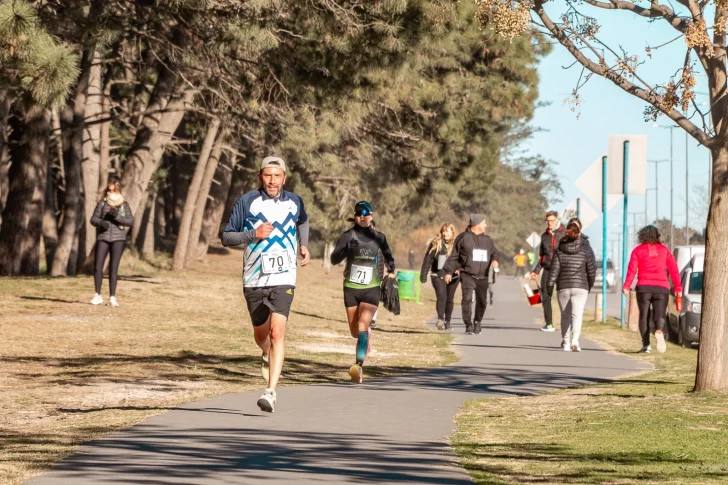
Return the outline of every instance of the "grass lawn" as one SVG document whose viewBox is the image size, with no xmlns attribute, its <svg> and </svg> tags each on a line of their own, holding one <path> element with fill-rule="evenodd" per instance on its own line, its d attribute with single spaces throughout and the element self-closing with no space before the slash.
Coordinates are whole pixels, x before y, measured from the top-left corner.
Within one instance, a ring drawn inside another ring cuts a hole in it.
<svg viewBox="0 0 728 485">
<path fill-rule="evenodd" d="M 641 342 L 637 333 L 619 329 L 617 321 L 585 324 L 584 336 L 595 340 L 612 349 L 651 362 L 656 370 L 608 383 L 602 383 L 530 397 L 479 400 L 467 403 L 457 419 L 457 432 L 451 441 L 463 463 L 478 484 L 534 483 L 547 484 L 575 483 L 584 484 L 709 484 L 728 483 L 728 393 L 692 393 L 697 353 L 695 349 L 683 349 L 669 343 L 666 354 L 636 354 Z"/>
<path fill-rule="evenodd" d="M 164 410 L 194 400 L 225 393 L 264 388 L 259 369 L 260 351 L 254 343 L 241 286 L 242 252 L 214 248 L 205 261 L 178 275 L 141 262 L 128 252 L 123 257 L 117 296 L 122 307 L 92 306 L 93 282 L 91 277 L 61 278 L 0 278 L 0 342 L 0 484 L 18 484 L 72 452 L 76 445 L 118 429 L 128 427 Z M 326 275 L 319 260 L 300 271 L 287 334 L 287 353 L 281 386 L 348 380 L 347 370 L 354 360 L 355 341 L 349 335 L 343 303 L 341 267 Z M 450 336 L 425 329 L 424 320 L 434 312 L 434 291 L 424 291 L 424 304 L 403 301 L 400 317 L 381 309 L 364 377 L 382 376 L 412 369 L 453 363 L 455 356 L 449 348 Z M 105 301 L 109 290 L 105 279 L 103 290 Z"/>
</svg>

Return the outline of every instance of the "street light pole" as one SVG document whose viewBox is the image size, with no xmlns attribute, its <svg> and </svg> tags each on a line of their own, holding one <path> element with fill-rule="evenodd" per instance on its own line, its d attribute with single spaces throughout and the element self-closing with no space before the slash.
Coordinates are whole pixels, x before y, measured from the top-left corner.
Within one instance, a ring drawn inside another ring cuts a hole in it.
<svg viewBox="0 0 728 485">
<path fill-rule="evenodd" d="M 674 162 L 673 153 L 673 132 L 674 126 L 670 126 L 670 154 L 669 158 L 670 162 L 670 250 L 672 251 L 674 247 L 674 234 L 673 201 L 674 182 L 673 181 L 673 160 Z"/>
<path fill-rule="evenodd" d="M 648 160 L 649 163 L 655 163 L 655 188 L 654 186 L 655 193 L 655 222 L 659 221 L 659 210 L 658 197 L 659 193 L 658 188 L 658 164 L 665 162 L 671 161 L 671 157 L 670 159 L 654 160 Z M 647 211 L 645 208 L 645 225 L 647 225 Z M 647 206 L 647 199 L 646 197 L 645 202 Z"/>
<path fill-rule="evenodd" d="M 688 134 L 686 130 L 685 135 L 685 170 L 686 184 L 685 207 L 686 211 L 685 220 L 685 231 L 686 245 L 690 245 L 689 224 L 689 189 L 688 170 L 689 162 L 688 139 Z"/>
</svg>

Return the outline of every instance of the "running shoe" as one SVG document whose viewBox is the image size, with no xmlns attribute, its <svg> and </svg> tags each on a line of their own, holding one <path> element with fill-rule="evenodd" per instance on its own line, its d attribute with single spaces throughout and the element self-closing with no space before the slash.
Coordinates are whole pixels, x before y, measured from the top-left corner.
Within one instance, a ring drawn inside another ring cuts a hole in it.
<svg viewBox="0 0 728 485">
<path fill-rule="evenodd" d="M 475 322 L 474 325 L 474 329 L 473 333 L 477 335 L 481 334 L 482 330 L 481 326 L 481 322 Z"/>
<path fill-rule="evenodd" d="M 363 382 L 363 370 L 361 365 L 357 363 L 351 366 L 349 370 L 349 374 L 353 383 L 359 383 L 359 384 Z"/>
<path fill-rule="evenodd" d="M 453 327 L 451 327 L 451 323 L 449 322 L 445 322 L 445 330 L 449 330 Z"/>
<path fill-rule="evenodd" d="M 465 335 L 473 335 L 473 331 L 472 326 L 466 325 Z"/>
<path fill-rule="evenodd" d="M 651 346 L 649 345 L 645 346 L 643 346 L 639 353 L 651 353 Z"/>
<path fill-rule="evenodd" d="M 561 346 L 562 350 L 566 352 L 570 352 L 571 350 L 571 348 L 569 344 L 564 340 L 563 342 L 562 340 Z"/>
<path fill-rule="evenodd" d="M 664 353 L 667 349 L 664 333 L 660 330 L 656 330 L 655 333 L 657 351 L 660 353 Z"/>
<path fill-rule="evenodd" d="M 580 346 L 578 342 L 573 342 L 571 346 L 571 350 L 574 352 L 581 352 L 581 350 Z"/>
<path fill-rule="evenodd" d="M 111 296 L 109 300 L 109 306 L 114 307 L 118 307 L 120 306 L 118 302 L 114 296 Z"/>
<path fill-rule="evenodd" d="M 262 396 L 258 399 L 257 404 L 262 411 L 267 412 L 273 413 L 275 408 L 276 398 L 276 394 L 275 390 L 271 389 L 266 389 Z"/>
<path fill-rule="evenodd" d="M 269 360 L 269 356 L 263 355 L 262 354 L 261 365 L 261 374 L 267 385 L 269 382 L 270 375 Z"/>
<path fill-rule="evenodd" d="M 93 305 L 98 305 L 103 303 L 103 299 L 101 295 L 97 293 L 95 293 L 90 303 Z"/>
<path fill-rule="evenodd" d="M 445 329 L 445 325 L 443 320 L 439 319 L 438 319 L 436 323 L 436 326 L 437 330 L 443 330 Z"/>
<path fill-rule="evenodd" d="M 369 328 L 373 330 L 374 329 L 376 329 L 376 320 L 372 320 L 369 326 Z"/>
<path fill-rule="evenodd" d="M 545 324 L 541 329 L 541 331 L 548 332 L 555 332 L 555 328 L 553 324 Z"/>
</svg>

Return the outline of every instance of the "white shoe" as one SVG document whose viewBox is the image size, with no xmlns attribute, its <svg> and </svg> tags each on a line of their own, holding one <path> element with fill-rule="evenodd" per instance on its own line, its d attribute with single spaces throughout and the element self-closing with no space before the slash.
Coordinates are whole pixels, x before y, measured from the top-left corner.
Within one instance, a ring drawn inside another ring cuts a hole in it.
<svg viewBox="0 0 728 485">
<path fill-rule="evenodd" d="M 111 296 L 109 300 L 109 306 L 114 307 L 118 307 L 120 306 L 118 302 L 114 296 Z"/>
<path fill-rule="evenodd" d="M 571 348 L 572 351 L 575 352 L 581 352 L 581 349 L 578 342 L 573 342 Z"/>
<path fill-rule="evenodd" d="M 275 408 L 276 398 L 276 392 L 272 389 L 266 389 L 262 396 L 258 399 L 257 404 L 262 411 L 273 413 Z"/>
<path fill-rule="evenodd" d="M 660 332 L 661 331 L 656 331 L 655 334 L 657 351 L 660 353 L 664 353 L 665 352 L 667 348 L 664 333 Z"/>
<path fill-rule="evenodd" d="M 570 345 L 566 342 L 562 342 L 562 350 L 566 352 L 571 352 L 572 349 L 571 349 Z"/>
<path fill-rule="evenodd" d="M 95 293 L 90 303 L 93 305 L 98 305 L 103 303 L 103 299 L 101 295 L 97 293 Z"/>
<path fill-rule="evenodd" d="M 651 346 L 649 345 L 645 346 L 643 346 L 639 353 L 651 353 Z"/>
</svg>

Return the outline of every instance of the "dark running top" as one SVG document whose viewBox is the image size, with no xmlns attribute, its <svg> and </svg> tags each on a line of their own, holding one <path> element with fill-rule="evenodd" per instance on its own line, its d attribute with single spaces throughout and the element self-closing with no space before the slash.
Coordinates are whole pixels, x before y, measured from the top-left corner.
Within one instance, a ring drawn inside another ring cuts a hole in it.
<svg viewBox="0 0 728 485">
<path fill-rule="evenodd" d="M 379 262 L 379 253 L 380 249 L 389 272 L 394 272 L 395 266 L 391 250 L 384 234 L 372 228 L 365 228 L 355 225 L 341 235 L 331 255 L 331 264 L 336 265 L 346 260 L 346 267 L 344 275 L 344 286 L 348 288 L 371 288 L 380 286 L 381 280 L 377 267 Z"/>
</svg>

